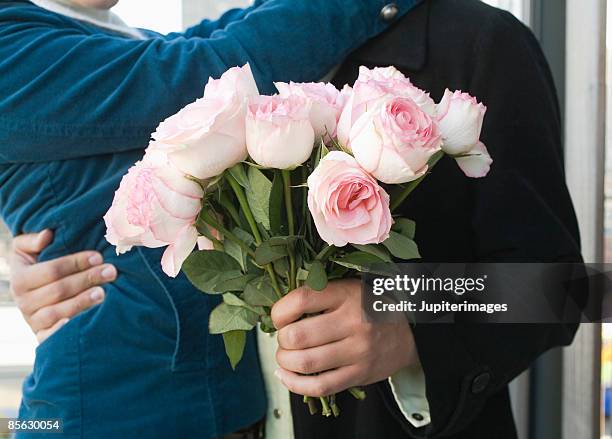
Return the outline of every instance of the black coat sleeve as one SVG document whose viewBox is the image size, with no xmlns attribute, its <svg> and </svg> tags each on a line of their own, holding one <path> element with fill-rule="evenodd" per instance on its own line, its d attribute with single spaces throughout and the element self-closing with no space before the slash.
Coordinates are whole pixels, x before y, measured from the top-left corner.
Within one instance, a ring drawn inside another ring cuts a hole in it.
<svg viewBox="0 0 612 439">
<path fill-rule="evenodd" d="M 578 227 L 563 171 L 560 113 L 551 74 L 540 47 L 530 31 L 509 14 L 500 12 L 482 28 L 473 50 L 473 70 L 469 78 L 470 89 L 466 90 L 488 105 L 482 137 L 494 160 L 492 170 L 487 178 L 471 181 L 472 211 L 472 238 L 476 260 L 495 262 L 525 262 L 580 261 Z M 426 386 L 432 422 L 429 426 L 416 430 L 405 420 L 401 420 L 407 433 L 416 438 L 438 438 L 463 432 L 481 414 L 489 399 L 503 390 L 509 382 L 527 368 L 541 354 L 551 348 L 571 343 L 576 329 L 576 325 L 422 324 L 413 328 L 418 351 L 426 378 Z"/>
</svg>

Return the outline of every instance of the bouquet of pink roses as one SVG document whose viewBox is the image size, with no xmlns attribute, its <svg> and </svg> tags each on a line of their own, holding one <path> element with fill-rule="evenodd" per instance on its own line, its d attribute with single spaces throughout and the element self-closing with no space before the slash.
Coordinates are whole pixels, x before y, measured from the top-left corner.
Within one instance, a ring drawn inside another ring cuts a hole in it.
<svg viewBox="0 0 612 439">
<path fill-rule="evenodd" d="M 330 280 L 354 276 L 376 264 L 419 258 L 414 221 L 392 214 L 445 154 L 453 158 L 468 177 L 486 176 L 492 160 L 479 139 L 486 108 L 466 93 L 447 91 L 438 105 L 393 67 L 370 69 L 362 67 L 355 85 L 338 91 L 331 83 L 276 83 L 279 95 L 260 96 L 249 66 L 229 69 L 219 80 L 211 79 L 205 87 L 204 96 L 161 123 L 143 157 L 123 179 L 105 219 L 108 239 L 121 254 L 134 246 L 167 247 L 160 262 L 164 272 L 173 277 L 182 269 L 190 280 L 203 293 L 222 295 L 222 301 L 210 314 L 209 329 L 212 334 L 222 334 L 231 366 L 235 367 L 242 357 L 247 332 L 259 324 L 263 332 L 275 331 L 270 315 L 272 306 L 288 292 L 303 285 L 322 291 Z M 333 395 L 319 399 L 326 417 L 340 413 Z M 304 397 L 313 413 L 316 409 L 313 398 Z M 357 388 L 350 392 L 360 399 L 366 395 Z"/>
</svg>

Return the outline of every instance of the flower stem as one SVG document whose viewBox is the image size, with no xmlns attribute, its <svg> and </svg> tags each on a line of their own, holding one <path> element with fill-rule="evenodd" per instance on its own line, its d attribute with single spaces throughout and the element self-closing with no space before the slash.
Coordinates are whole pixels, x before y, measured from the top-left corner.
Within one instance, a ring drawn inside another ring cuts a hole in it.
<svg viewBox="0 0 612 439">
<path fill-rule="evenodd" d="M 314 399 L 308 396 L 303 396 L 304 403 L 308 404 L 309 412 L 312 416 L 318 412 L 318 408 L 316 404 Z"/>
<path fill-rule="evenodd" d="M 316 259 L 322 262 L 326 262 L 328 259 L 330 257 L 334 254 L 337 249 L 338 248 L 332 245 L 329 245 L 324 248 L 317 254 Z"/>
<path fill-rule="evenodd" d="M 253 258 L 255 258 L 255 253 L 248 245 L 227 229 L 219 222 L 212 217 L 207 211 L 203 210 L 200 215 L 204 222 L 215 229 L 222 233 L 223 236 L 232 241 L 241 247 L 247 254 Z"/>
<path fill-rule="evenodd" d="M 232 175 L 228 172 L 226 174 L 226 178 L 235 193 L 244 214 L 253 234 L 257 246 L 261 245 L 262 241 L 262 237 L 246 197 L 240 185 Z M 272 286 L 278 298 L 282 298 L 282 292 L 278 283 L 272 264 L 266 264 L 264 268 L 267 272 L 271 280 Z"/>
<path fill-rule="evenodd" d="M 353 388 L 348 389 L 349 393 L 355 398 L 358 400 L 365 400 L 366 396 L 366 392 L 361 389 L 356 387 L 351 387 Z"/>
<path fill-rule="evenodd" d="M 334 417 L 339 417 L 340 413 L 340 411 L 339 407 L 336 403 L 336 396 L 335 394 L 330 396 L 330 404 L 332 412 Z"/>
<path fill-rule="evenodd" d="M 293 212 L 291 180 L 290 171 L 288 170 L 283 170 L 281 171 L 284 188 L 284 194 L 286 211 L 288 224 L 289 233 L 290 237 L 295 235 L 295 226 Z M 289 291 L 296 289 L 296 279 L 297 273 L 295 257 L 295 246 L 291 243 L 288 249 L 290 266 L 289 275 Z"/>
<path fill-rule="evenodd" d="M 403 202 L 419 185 L 425 178 L 431 170 L 445 154 L 443 151 L 437 151 L 430 159 L 428 165 L 428 171 L 423 175 L 417 179 L 407 184 L 405 188 L 400 192 L 396 195 L 391 203 L 390 208 L 391 212 L 398 208 Z"/>
<path fill-rule="evenodd" d="M 328 402 L 327 397 L 321 397 L 319 398 L 322 406 L 322 415 L 328 417 L 332 415 L 332 411 L 330 407 Z"/>
<path fill-rule="evenodd" d="M 238 200 L 242 210 L 252 231 L 255 241 L 258 246 L 262 243 L 262 238 L 256 222 L 245 195 L 240 185 L 231 174 L 227 173 L 226 176 L 227 179 Z"/>
</svg>

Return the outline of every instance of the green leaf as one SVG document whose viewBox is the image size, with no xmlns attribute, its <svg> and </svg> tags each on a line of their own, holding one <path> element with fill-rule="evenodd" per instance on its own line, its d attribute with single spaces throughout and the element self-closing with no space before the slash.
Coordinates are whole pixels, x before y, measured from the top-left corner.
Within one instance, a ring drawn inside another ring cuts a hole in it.
<svg viewBox="0 0 612 439">
<path fill-rule="evenodd" d="M 261 322 L 260 327 L 263 332 L 270 334 L 276 332 L 276 328 L 274 326 L 271 316 L 267 315 L 261 319 Z"/>
<path fill-rule="evenodd" d="M 233 241 L 226 239 L 224 242 L 224 248 L 225 252 L 237 261 L 240 265 L 243 271 L 245 268 L 245 255 L 243 250 L 241 246 Z"/>
<path fill-rule="evenodd" d="M 249 305 L 256 306 L 261 306 L 272 307 L 278 299 L 273 289 L 267 276 L 262 276 L 248 283 L 244 291 L 243 298 Z"/>
<path fill-rule="evenodd" d="M 260 265 L 265 265 L 269 263 L 277 260 L 288 255 L 286 246 L 274 246 L 269 243 L 269 241 L 265 241 L 256 249 L 255 254 L 255 261 Z"/>
<path fill-rule="evenodd" d="M 234 330 L 222 334 L 225 348 L 226 354 L 230 362 L 232 369 L 235 370 L 243 355 L 246 342 L 246 331 L 240 330 Z"/>
<path fill-rule="evenodd" d="M 285 215 L 284 210 L 284 186 L 281 171 L 275 171 L 275 172 L 270 195 L 269 204 L 270 230 L 273 235 L 282 235 L 286 233 L 286 226 L 284 220 Z"/>
<path fill-rule="evenodd" d="M 323 157 L 324 158 L 329 152 L 329 150 L 323 141 L 322 140 L 319 148 L 314 155 L 314 158 L 313 167 L 316 168 Z"/>
<path fill-rule="evenodd" d="M 242 163 L 247 165 L 251 167 L 255 167 L 255 168 L 264 170 L 269 169 L 268 167 L 260 165 L 256 163 L 248 161 L 243 161 Z"/>
<path fill-rule="evenodd" d="M 416 222 L 412 220 L 405 218 L 396 218 L 393 227 L 392 225 L 392 230 L 401 234 L 411 239 L 414 239 L 416 230 Z"/>
<path fill-rule="evenodd" d="M 418 250 L 417 244 L 411 239 L 406 236 L 393 231 L 391 231 L 388 239 L 383 242 L 383 244 L 391 253 L 395 257 L 405 260 L 417 259 L 421 257 Z"/>
<path fill-rule="evenodd" d="M 232 231 L 233 234 L 250 247 L 251 246 L 255 243 L 254 237 L 249 233 L 239 228 L 234 228 Z"/>
<path fill-rule="evenodd" d="M 366 245 L 352 244 L 352 246 L 363 252 L 368 253 L 388 262 L 392 262 L 392 258 L 390 257 L 389 253 L 384 246 L 372 244 Z"/>
<path fill-rule="evenodd" d="M 302 268 L 299 268 L 297 271 L 297 277 L 296 275 L 297 280 L 302 281 L 306 281 L 306 280 L 308 277 L 309 272 L 306 270 Z"/>
<path fill-rule="evenodd" d="M 245 171 L 242 163 L 238 163 L 228 170 L 230 174 L 243 188 L 248 189 L 249 185 L 249 180 Z"/>
<path fill-rule="evenodd" d="M 297 240 L 301 239 L 301 236 L 297 236 L 293 235 L 295 236 L 272 236 L 268 241 L 269 244 L 273 246 L 287 245 L 295 243 Z"/>
<path fill-rule="evenodd" d="M 287 258 L 282 258 L 275 261 L 274 260 L 273 267 L 275 272 L 280 276 L 286 279 L 288 278 L 289 266 L 289 262 L 288 264 Z"/>
<path fill-rule="evenodd" d="M 341 279 L 345 278 L 348 272 L 350 271 L 349 268 L 339 265 L 334 265 L 331 270 L 327 275 L 329 280 Z"/>
<path fill-rule="evenodd" d="M 251 330 L 256 324 L 258 320 L 258 314 L 246 308 L 238 306 L 233 306 L 223 302 L 211 311 L 209 322 L 209 332 L 212 334 L 220 334 L 234 330 Z"/>
<path fill-rule="evenodd" d="M 369 253 L 358 251 L 347 254 L 343 258 L 336 259 L 332 259 L 335 263 L 351 269 L 357 270 L 361 272 L 370 272 L 372 268 L 372 265 L 380 264 L 384 264 L 385 261 Z"/>
<path fill-rule="evenodd" d="M 207 293 L 214 294 L 219 292 L 217 286 L 228 280 L 237 278 L 242 275 L 240 264 L 233 258 L 229 255 L 223 252 L 215 250 L 207 250 L 192 253 L 183 264 L 182 269 L 185 273 L 192 284 L 202 291 Z"/>
<path fill-rule="evenodd" d="M 322 291 L 328 285 L 328 280 L 324 265 L 321 261 L 315 260 L 311 264 L 308 276 L 306 280 L 306 284 L 311 288 L 316 291 Z"/>
<path fill-rule="evenodd" d="M 258 276 L 254 274 L 248 274 L 244 275 L 218 283 L 216 287 L 219 293 L 223 293 L 233 291 L 239 292 L 243 291 L 248 283 Z"/>
<path fill-rule="evenodd" d="M 270 197 L 272 188 L 272 184 L 268 178 L 259 170 L 253 167 L 249 167 L 248 174 L 249 185 L 246 189 L 246 194 L 248 202 L 256 222 L 260 223 L 266 230 L 270 230 Z"/>
<path fill-rule="evenodd" d="M 233 306 L 242 307 L 251 311 L 257 314 L 261 311 L 257 309 L 238 297 L 234 294 L 230 293 L 223 294 L 223 301 L 229 305 Z"/>
<path fill-rule="evenodd" d="M 320 156 L 322 160 L 328 153 L 329 155 L 329 150 L 323 141 L 321 142 L 320 151 Z"/>
<path fill-rule="evenodd" d="M 199 215 L 196 221 L 196 228 L 199 234 L 204 236 L 214 242 L 217 239 L 213 235 L 210 229 L 210 227 Z M 199 213 L 201 214 L 203 210 Z"/>
<path fill-rule="evenodd" d="M 223 174 L 221 174 L 209 180 L 205 181 L 199 180 L 204 183 L 205 188 L 207 192 L 209 192 L 217 186 L 219 182 L 223 179 Z M 202 183 L 199 184 L 202 185 Z"/>
</svg>

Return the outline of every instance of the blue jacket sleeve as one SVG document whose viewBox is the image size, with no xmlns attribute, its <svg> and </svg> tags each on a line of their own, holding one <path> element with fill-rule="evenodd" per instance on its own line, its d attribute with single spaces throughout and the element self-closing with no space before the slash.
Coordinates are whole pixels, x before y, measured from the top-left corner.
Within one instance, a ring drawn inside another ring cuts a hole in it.
<svg viewBox="0 0 612 439">
<path fill-rule="evenodd" d="M 230 9 L 223 14 L 216 20 L 205 19 L 196 25 L 188 28 L 182 32 L 175 32 L 168 34 L 165 38 L 169 40 L 179 37 L 188 38 L 192 38 L 196 37 L 201 38 L 207 38 L 216 30 L 223 29 L 231 23 L 241 20 L 249 13 L 262 4 L 266 0 L 256 0 L 251 7 L 241 9 L 239 8 Z"/>
<path fill-rule="evenodd" d="M 386 28 L 389 24 L 379 19 L 379 12 L 386 0 L 268 0 L 239 20 L 212 32 L 209 38 L 188 38 L 133 40 L 106 34 L 88 34 L 77 26 L 71 26 L 69 19 L 32 6 L 0 7 L 0 163 L 32 162 L 68 159 L 145 148 L 151 133 L 159 122 L 202 95 L 204 85 L 209 77 L 219 77 L 227 68 L 249 62 L 262 92 L 271 93 L 274 81 L 309 81 L 319 79 L 352 50 Z M 401 15 L 414 5 L 415 0 L 398 1 Z"/>
</svg>

